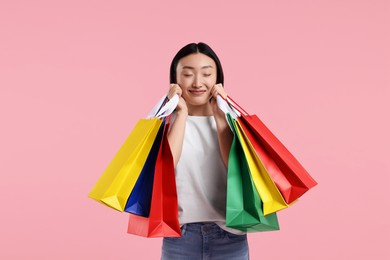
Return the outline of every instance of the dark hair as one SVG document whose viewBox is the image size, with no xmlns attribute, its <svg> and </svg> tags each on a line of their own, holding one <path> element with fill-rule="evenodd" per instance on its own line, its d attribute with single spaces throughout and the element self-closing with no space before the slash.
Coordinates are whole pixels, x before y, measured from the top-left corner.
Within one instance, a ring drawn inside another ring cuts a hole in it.
<svg viewBox="0 0 390 260">
<path fill-rule="evenodd" d="M 200 53 L 204 54 L 213 59 L 216 65 L 217 73 L 217 77 L 216 81 L 217 85 L 219 83 L 224 84 L 224 77 L 223 73 L 222 66 L 218 57 L 214 51 L 206 44 L 202 42 L 198 42 L 200 43 L 192 43 L 188 44 L 179 50 L 178 52 L 173 59 L 171 63 L 170 70 L 170 83 L 177 83 L 176 74 L 176 70 L 179 60 L 184 57 L 191 54 L 196 53 Z"/>
</svg>

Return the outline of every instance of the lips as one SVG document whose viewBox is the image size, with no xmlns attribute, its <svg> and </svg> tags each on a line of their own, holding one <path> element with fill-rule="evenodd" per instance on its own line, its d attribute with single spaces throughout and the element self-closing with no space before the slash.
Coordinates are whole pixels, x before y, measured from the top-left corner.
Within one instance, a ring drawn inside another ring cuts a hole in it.
<svg viewBox="0 0 390 260">
<path fill-rule="evenodd" d="M 190 93 L 194 95 L 201 95 L 205 93 L 207 91 L 205 90 L 189 90 Z"/>
</svg>

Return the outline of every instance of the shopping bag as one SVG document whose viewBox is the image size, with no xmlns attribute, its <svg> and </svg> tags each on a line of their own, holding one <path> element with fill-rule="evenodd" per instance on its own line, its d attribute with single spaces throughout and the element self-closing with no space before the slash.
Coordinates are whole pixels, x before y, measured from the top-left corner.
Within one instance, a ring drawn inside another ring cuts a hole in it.
<svg viewBox="0 0 390 260">
<path fill-rule="evenodd" d="M 239 123 L 245 128 L 251 130 L 256 140 L 267 152 L 274 161 L 290 184 L 291 184 L 291 188 L 283 189 L 281 191 L 287 203 L 291 203 L 301 196 L 307 191 L 317 185 L 317 183 L 297 160 L 280 141 L 266 126 L 256 115 L 250 115 L 228 96 L 227 102 L 242 114 L 238 118 Z M 278 177 L 273 177 L 279 188 L 284 187 L 283 184 L 278 185 Z M 278 172 L 273 172 L 277 175 L 278 175 Z"/>
<path fill-rule="evenodd" d="M 123 212 L 128 198 L 137 180 L 156 137 L 162 121 L 156 117 L 151 119 L 143 119 L 139 120 L 130 134 L 95 185 L 88 196 L 91 198 L 103 203 L 112 208 Z"/>
<path fill-rule="evenodd" d="M 133 214 L 129 214 L 128 229 L 127 233 L 147 237 L 181 237 L 181 232 L 178 217 L 178 203 L 173 159 L 167 137 L 167 132 L 169 128 L 169 123 L 168 121 L 164 127 L 164 131 L 160 148 L 156 162 L 154 178 L 150 211 L 149 217 L 145 217 Z"/>
<path fill-rule="evenodd" d="M 145 163 L 162 122 L 162 118 L 170 115 L 178 103 L 179 98 L 176 94 L 172 99 L 165 103 L 167 97 L 163 97 L 159 102 L 160 104 L 156 105 L 146 119 L 139 120 L 124 143 L 121 147 L 88 195 L 89 197 L 110 207 L 119 211 L 123 212 L 124 208 Z"/>
<path fill-rule="evenodd" d="M 264 216 L 286 208 L 288 207 L 282 195 L 273 181 L 269 175 L 262 162 L 249 142 L 247 138 L 243 132 L 238 122 L 234 121 L 236 132 L 241 145 L 244 152 L 245 157 L 249 167 L 250 172 L 252 179 L 257 191 L 260 195 L 263 207 Z"/>
<path fill-rule="evenodd" d="M 279 230 L 279 225 L 276 213 L 273 213 L 266 216 L 263 214 L 262 207 L 262 202 L 252 180 L 249 167 L 237 133 L 237 128 L 231 115 L 227 113 L 227 120 L 233 132 L 233 139 L 228 160 L 227 187 L 226 214 L 226 225 L 229 227 L 248 232 L 264 231 Z"/>
<path fill-rule="evenodd" d="M 220 109 L 226 113 L 224 114 L 229 114 L 231 118 L 234 114 L 234 128 L 231 129 L 235 132 L 237 136 L 244 153 L 245 157 L 248 164 L 250 174 L 254 184 L 261 198 L 263 207 L 263 211 L 264 215 L 270 214 L 288 207 L 288 205 L 272 179 L 269 174 L 262 161 L 259 157 L 246 135 L 243 131 L 241 126 L 236 119 L 239 118 L 240 114 L 239 112 L 229 106 L 228 103 L 219 96 L 217 96 L 217 103 Z"/>
<path fill-rule="evenodd" d="M 146 161 L 134 187 L 126 204 L 125 209 L 126 212 L 135 214 L 146 217 L 149 217 L 151 199 L 156 161 L 160 147 L 164 126 L 164 121 L 160 127 L 159 131 L 148 156 Z"/>
<path fill-rule="evenodd" d="M 253 148 L 257 156 L 262 163 L 264 167 L 282 195 L 284 199 L 284 201 L 290 205 L 295 201 L 291 201 L 290 192 L 292 188 L 291 184 L 277 165 L 266 150 L 262 147 L 252 130 L 244 124 L 238 122 L 239 126 L 240 126 L 241 132 L 246 138 L 251 148 Z"/>
</svg>

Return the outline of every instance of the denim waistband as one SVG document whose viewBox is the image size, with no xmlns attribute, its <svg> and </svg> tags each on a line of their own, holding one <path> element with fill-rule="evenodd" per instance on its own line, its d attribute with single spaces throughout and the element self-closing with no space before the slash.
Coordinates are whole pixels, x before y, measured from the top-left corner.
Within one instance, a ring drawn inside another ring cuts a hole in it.
<svg viewBox="0 0 390 260">
<path fill-rule="evenodd" d="M 234 235 L 223 230 L 217 223 L 211 222 L 197 222 L 193 223 L 187 223 L 182 225 L 182 238 L 170 237 L 164 237 L 162 249 L 162 260 L 181 259 L 198 259 L 213 259 L 217 256 L 217 259 L 227 259 L 231 260 L 236 259 L 249 259 L 248 242 L 246 236 Z"/>
<path fill-rule="evenodd" d="M 195 223 L 187 223 L 182 226 L 182 232 L 186 232 L 188 230 L 195 231 L 204 235 L 207 235 L 213 233 L 220 233 L 224 231 L 215 223 L 211 222 L 197 222 Z"/>
</svg>

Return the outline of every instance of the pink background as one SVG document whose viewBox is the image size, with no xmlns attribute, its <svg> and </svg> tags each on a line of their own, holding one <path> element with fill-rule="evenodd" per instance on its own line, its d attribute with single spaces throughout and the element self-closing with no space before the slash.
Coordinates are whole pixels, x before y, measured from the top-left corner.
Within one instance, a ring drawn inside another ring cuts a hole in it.
<svg viewBox="0 0 390 260">
<path fill-rule="evenodd" d="M 167 90 L 169 65 L 175 53 L 187 43 L 205 41 L 217 52 L 224 66 L 226 91 L 250 112 L 258 114 L 319 183 L 295 205 L 279 214 L 280 232 L 256 233 L 249 235 L 251 259 L 389 259 L 389 129 L 389 82 L 390 56 L 389 22 L 390 10 L 389 1 L 350 0 L 314 1 L 148 1 L 13 1 L 0 2 L 0 196 L 1 200 L 0 231 L 0 259 L 159 259 L 162 239 L 147 239 L 126 234 L 127 215 L 104 207 L 86 196 L 138 120 L 146 115 L 155 103 Z"/>
</svg>

